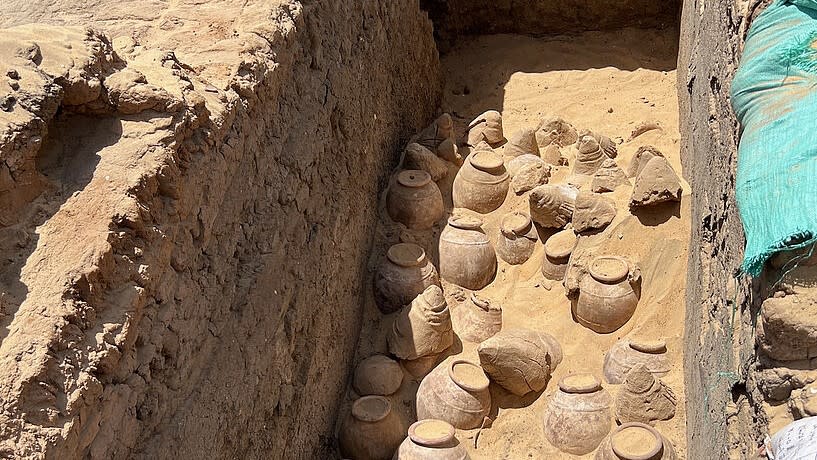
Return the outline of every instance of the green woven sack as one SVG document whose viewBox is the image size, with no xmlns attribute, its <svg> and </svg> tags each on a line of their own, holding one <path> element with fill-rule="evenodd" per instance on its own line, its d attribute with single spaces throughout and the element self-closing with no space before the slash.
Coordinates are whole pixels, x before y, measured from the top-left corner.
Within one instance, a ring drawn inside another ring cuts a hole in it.
<svg viewBox="0 0 817 460">
<path fill-rule="evenodd" d="M 757 276 L 762 270 L 766 261 L 775 253 L 803 247 L 817 242 L 817 0 L 776 0 L 753 23 L 748 34 L 741 62 L 731 86 L 732 105 L 742 128 L 738 157 L 736 196 L 746 238 L 743 271 Z"/>
</svg>

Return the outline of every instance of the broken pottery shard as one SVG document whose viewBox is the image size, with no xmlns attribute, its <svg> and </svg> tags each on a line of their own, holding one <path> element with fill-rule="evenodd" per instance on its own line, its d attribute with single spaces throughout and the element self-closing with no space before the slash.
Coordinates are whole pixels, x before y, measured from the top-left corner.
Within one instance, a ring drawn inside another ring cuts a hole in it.
<svg viewBox="0 0 817 460">
<path fill-rule="evenodd" d="M 607 159 L 602 164 L 593 177 L 591 184 L 591 190 L 597 193 L 601 193 L 614 191 L 619 186 L 629 183 L 627 176 L 623 170 L 616 164 L 615 160 Z"/>
<path fill-rule="evenodd" d="M 644 364 L 638 364 L 628 372 L 622 389 L 616 399 L 616 418 L 620 423 L 637 422 L 652 424 L 660 420 L 668 420 L 675 416 L 677 400 L 672 390 L 650 372 Z"/>
<path fill-rule="evenodd" d="M 441 143 L 449 139 L 453 139 L 454 135 L 453 126 L 453 121 L 451 117 L 448 113 L 444 113 L 418 135 L 416 142 L 421 145 L 432 151 L 436 150 Z"/>
<path fill-rule="evenodd" d="M 422 170 L 430 174 L 433 181 L 438 181 L 445 177 L 448 173 L 448 168 L 444 160 L 440 158 L 425 147 L 417 143 L 409 143 L 405 150 L 405 161 L 404 165 L 405 169 Z"/>
<path fill-rule="evenodd" d="M 560 166 L 567 165 L 567 159 L 562 156 L 560 148 L 557 144 L 553 143 L 543 149 L 541 157 L 545 162 L 554 166 Z"/>
<path fill-rule="evenodd" d="M 502 329 L 502 309 L 501 305 L 475 293 L 471 293 L 471 295 L 467 302 L 460 305 L 455 311 L 454 321 L 455 329 L 459 337 L 463 340 L 475 343 L 479 343 L 491 337 Z"/>
<path fill-rule="evenodd" d="M 542 185 L 533 189 L 529 197 L 530 209 L 530 214 L 533 221 L 544 227 L 551 228 L 562 228 L 571 221 L 574 211 L 576 198 L 578 194 L 578 190 L 572 187 L 564 185 Z"/>
<path fill-rule="evenodd" d="M 573 226 L 576 232 L 580 233 L 589 230 L 598 229 L 602 229 L 609 225 L 616 216 L 616 209 L 613 201 L 598 194 L 587 192 L 579 192 L 576 199 L 572 220 Z"/>
<path fill-rule="evenodd" d="M 768 357 L 777 361 L 786 361 L 805 360 L 817 357 L 817 304 L 812 297 L 794 294 L 783 297 L 766 299 L 762 304 L 757 336 L 758 349 Z"/>
<path fill-rule="evenodd" d="M 493 110 L 489 110 L 478 116 L 469 124 L 468 139 L 468 144 L 473 146 L 484 140 L 487 144 L 495 145 L 501 143 L 504 139 L 501 114 L 497 111 Z"/>
<path fill-rule="evenodd" d="M 615 143 L 612 139 L 607 136 L 588 130 L 584 130 L 579 133 L 579 139 L 587 135 L 592 136 L 598 143 L 604 153 L 610 158 L 615 158 L 617 155 L 617 147 Z"/>
<path fill-rule="evenodd" d="M 507 144 L 504 147 L 504 154 L 516 157 L 522 155 L 529 154 L 538 155 L 539 151 L 535 135 L 535 129 L 523 129 L 513 134 L 509 139 Z"/>
<path fill-rule="evenodd" d="M 540 185 L 546 184 L 550 175 L 550 166 L 539 163 L 531 163 L 520 168 L 511 181 L 511 187 L 516 194 L 521 194 L 530 190 Z"/>
<path fill-rule="evenodd" d="M 544 166 L 548 166 L 541 158 L 535 155 L 525 154 L 512 159 L 507 163 L 506 168 L 511 178 L 515 177 L 516 174 L 525 166 L 532 164 L 540 164 Z M 551 169 L 548 167 L 548 172 Z"/>
<path fill-rule="evenodd" d="M 634 139 L 642 134 L 651 130 L 663 130 L 659 122 L 653 121 L 646 121 L 640 123 L 635 127 L 631 133 L 630 137 L 628 139 L 628 143 Z"/>
<path fill-rule="evenodd" d="M 539 147 L 545 147 L 554 143 L 561 147 L 567 146 L 575 143 L 578 139 L 578 134 L 576 128 L 562 118 L 555 117 L 543 120 L 536 129 L 536 140 Z"/>
<path fill-rule="evenodd" d="M 428 287 L 407 306 L 403 308 L 394 320 L 391 331 L 387 339 L 390 352 L 401 359 L 412 360 L 441 353 L 453 344 L 453 328 L 449 309 L 445 300 L 442 290 L 439 286 L 434 285 Z"/>
<path fill-rule="evenodd" d="M 519 396 L 543 390 L 547 384 L 554 369 L 562 360 L 562 350 L 555 338 L 548 334 L 524 329 L 514 329 L 501 332 L 479 344 L 478 351 L 481 365 L 492 380 L 509 391 Z"/>
<path fill-rule="evenodd" d="M 649 145 L 647 145 L 639 148 L 628 166 L 627 175 L 629 178 L 636 178 L 646 165 L 648 161 L 657 156 L 660 157 L 664 157 L 663 153 L 662 153 L 654 147 Z"/>
<path fill-rule="evenodd" d="M 362 360 L 355 369 L 353 380 L 353 385 L 356 392 L 361 396 L 372 395 L 377 395 L 386 396 L 395 393 L 399 388 L 403 379 L 403 372 L 398 362 L 384 355 L 377 354 Z"/>
<path fill-rule="evenodd" d="M 682 188 L 679 178 L 668 162 L 665 158 L 656 156 L 648 161 L 637 175 L 630 200 L 630 207 L 634 207 L 647 206 L 667 202 L 681 200 Z"/>
</svg>

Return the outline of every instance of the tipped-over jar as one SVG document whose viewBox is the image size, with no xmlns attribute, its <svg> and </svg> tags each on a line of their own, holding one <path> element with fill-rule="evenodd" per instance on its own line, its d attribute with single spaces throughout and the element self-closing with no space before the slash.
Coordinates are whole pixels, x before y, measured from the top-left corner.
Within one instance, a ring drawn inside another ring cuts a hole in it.
<svg viewBox="0 0 817 460">
<path fill-rule="evenodd" d="M 460 339 L 475 343 L 479 343 L 491 337 L 500 331 L 502 326 L 502 309 L 500 305 L 484 297 L 479 296 L 477 293 L 471 293 L 469 299 L 455 310 L 455 329 Z"/>
<path fill-rule="evenodd" d="M 471 460 L 465 448 L 456 437 L 455 428 L 450 424 L 442 420 L 427 419 L 416 422 L 409 427 L 408 436 L 400 446 L 394 460 Z"/>
<path fill-rule="evenodd" d="M 622 339 L 615 343 L 605 357 L 604 362 L 604 376 L 610 384 L 620 384 L 624 382 L 628 372 L 639 364 L 643 364 L 650 373 L 657 377 L 661 377 L 667 374 L 671 369 L 665 341 L 659 340 Z"/>
<path fill-rule="evenodd" d="M 479 345 L 478 350 L 481 365 L 492 380 L 507 390 L 519 396 L 543 390 L 550 379 L 551 374 L 562 359 L 562 351 L 561 347 L 554 337 L 546 333 L 527 329 L 514 329 L 507 331 L 503 331 L 484 341 Z"/>
<path fill-rule="evenodd" d="M 484 417 L 488 415 L 491 407 L 491 398 L 489 390 L 489 380 L 479 365 L 463 360 L 455 360 L 448 362 L 443 362 L 423 379 L 418 389 L 416 397 L 417 416 L 418 420 L 431 419 L 444 420 L 459 429 L 469 429 L 478 428 L 482 424 Z"/>
<path fill-rule="evenodd" d="M 406 170 L 398 173 L 396 181 L 391 186 L 387 195 L 387 211 L 392 220 L 399 222 L 412 229 L 425 229 L 430 228 L 443 217 L 444 211 L 443 199 L 439 188 L 432 180 L 431 175 L 425 171 L 417 170 Z"/>
<path fill-rule="evenodd" d="M 395 317 L 390 334 L 387 338 L 390 352 L 401 359 L 412 360 L 441 353 L 453 344 L 453 328 L 450 312 L 441 288 L 433 284 L 419 295 Z"/>
<path fill-rule="evenodd" d="M 547 439 L 553 446 L 564 452 L 576 455 L 583 455 L 594 451 L 610 431 L 612 423 L 612 398 L 595 377 L 589 374 L 574 374 L 563 378 L 559 383 L 559 389 L 552 397 L 547 407 L 544 418 L 544 432 Z"/>
<path fill-rule="evenodd" d="M 441 233 L 439 243 L 440 273 L 444 280 L 472 290 L 479 290 L 488 285 L 495 278 L 497 262 L 495 251 L 488 237 L 482 229 L 482 221 L 476 217 L 464 216 L 452 216 Z"/>
<path fill-rule="evenodd" d="M 613 430 L 608 437 L 604 439 L 595 456 L 595 460 L 676 460 L 676 454 L 672 443 L 653 427 L 642 423 L 625 423 Z"/>
<path fill-rule="evenodd" d="M 537 232 L 528 214 L 521 212 L 513 212 L 504 216 L 501 223 L 499 235 L 497 241 L 496 252 L 499 257 L 506 262 L 513 265 L 521 264 L 527 261 L 531 256 L 535 248 L 538 237 Z"/>
<path fill-rule="evenodd" d="M 341 452 L 345 457 L 357 460 L 390 460 L 403 440 L 405 431 L 405 427 L 399 415 L 392 411 L 391 403 L 387 398 L 380 396 L 363 396 L 352 404 L 351 410 L 342 423 L 339 434 L 339 443 Z"/>
<path fill-rule="evenodd" d="M 378 306 L 383 313 L 393 313 L 409 303 L 429 286 L 434 285 L 440 286 L 439 276 L 436 269 L 427 257 L 424 249 L 416 244 L 408 243 L 398 243 L 389 248 L 385 258 L 376 271 L 374 279 L 375 299 Z"/>
<path fill-rule="evenodd" d="M 583 275 L 579 281 L 579 293 L 577 299 L 573 302 L 574 316 L 580 324 L 598 333 L 610 333 L 620 328 L 629 321 L 635 312 L 639 297 L 630 278 L 630 265 L 623 258 L 611 256 L 601 256 L 594 259 L 589 268 L 589 272 Z"/>
<path fill-rule="evenodd" d="M 509 189 L 509 177 L 501 156 L 493 152 L 483 150 L 475 152 L 468 156 L 455 177 L 452 188 L 452 198 L 454 207 L 466 208 L 482 214 L 486 214 L 495 210 L 501 206 L 505 200 Z"/>
<path fill-rule="evenodd" d="M 565 276 L 570 258 L 573 251 L 576 246 L 578 238 L 571 227 L 554 234 L 547 239 L 545 243 L 545 256 L 542 263 L 541 272 L 546 279 L 557 281 L 562 281 Z"/>
</svg>

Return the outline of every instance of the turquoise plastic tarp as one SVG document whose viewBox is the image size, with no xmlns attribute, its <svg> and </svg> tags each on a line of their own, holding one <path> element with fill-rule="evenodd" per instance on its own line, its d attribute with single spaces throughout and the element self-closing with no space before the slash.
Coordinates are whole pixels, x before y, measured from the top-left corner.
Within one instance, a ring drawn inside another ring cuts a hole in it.
<svg viewBox="0 0 817 460">
<path fill-rule="evenodd" d="M 753 23 L 748 34 L 742 58 L 731 88 L 732 105 L 742 128 L 738 157 L 736 197 L 747 240 L 742 270 L 756 276 L 762 271 L 766 261 L 775 253 L 807 246 L 817 241 L 817 0 L 775 0 Z"/>
</svg>

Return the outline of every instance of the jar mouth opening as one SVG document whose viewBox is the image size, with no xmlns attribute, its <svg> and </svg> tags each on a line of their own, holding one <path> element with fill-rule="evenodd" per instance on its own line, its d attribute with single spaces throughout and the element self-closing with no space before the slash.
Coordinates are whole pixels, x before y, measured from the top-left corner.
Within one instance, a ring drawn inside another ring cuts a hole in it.
<svg viewBox="0 0 817 460">
<path fill-rule="evenodd" d="M 354 402 L 352 406 L 352 415 L 358 420 L 366 422 L 376 422 L 384 419 L 390 413 L 392 408 L 389 400 L 382 396 L 363 396 Z"/>
<path fill-rule="evenodd" d="M 398 173 L 397 182 L 401 185 L 411 188 L 420 188 L 430 183 L 432 179 L 428 172 L 420 170 L 405 170 Z"/>
<path fill-rule="evenodd" d="M 517 211 L 506 215 L 502 220 L 502 233 L 508 236 L 523 236 L 529 231 L 532 225 L 532 221 L 528 215 L 522 212 Z"/>
<path fill-rule="evenodd" d="M 482 224 L 482 220 L 476 217 L 464 215 L 457 215 L 449 217 L 448 222 L 449 225 L 456 228 L 468 230 L 474 230 L 481 229 Z"/>
<path fill-rule="evenodd" d="M 607 283 L 616 283 L 624 280 L 630 272 L 629 265 L 625 260 L 620 257 L 612 256 L 600 256 L 595 259 L 591 265 L 589 270 L 592 277 L 600 282 Z"/>
<path fill-rule="evenodd" d="M 574 374 L 564 377 L 559 383 L 559 387 L 562 392 L 573 394 L 583 394 L 596 392 L 602 389 L 600 381 L 596 377 L 591 374 Z"/>
<path fill-rule="evenodd" d="M 467 391 L 482 391 L 487 389 L 489 385 L 489 380 L 480 366 L 469 361 L 463 360 L 457 360 L 452 362 L 448 370 L 449 376 L 456 385 Z"/>
<path fill-rule="evenodd" d="M 415 267 L 420 265 L 425 261 L 426 257 L 425 250 L 421 247 L 412 243 L 398 243 L 390 247 L 387 252 L 387 258 L 393 263 L 405 267 Z"/>
<path fill-rule="evenodd" d="M 548 257 L 555 259 L 566 259 L 571 255 L 577 243 L 577 237 L 570 228 L 556 233 L 546 240 L 545 245 L 545 252 Z"/>
<path fill-rule="evenodd" d="M 436 447 L 448 444 L 455 439 L 455 428 L 447 422 L 441 420 L 431 419 L 416 421 L 408 428 L 408 437 L 415 443 L 423 446 L 432 447 Z"/>
<path fill-rule="evenodd" d="M 629 347 L 633 349 L 644 353 L 655 354 L 662 354 L 667 352 L 666 344 L 665 340 L 658 339 L 656 340 L 629 340 Z"/>
<path fill-rule="evenodd" d="M 498 170 L 503 167 L 504 163 L 501 156 L 493 152 L 482 150 L 475 152 L 469 156 L 469 161 L 475 168 L 486 172 L 490 172 Z"/>
<path fill-rule="evenodd" d="M 650 460 L 658 456 L 663 449 L 663 440 L 661 435 L 652 427 L 642 423 L 633 422 L 626 423 L 615 429 L 611 436 L 610 441 L 612 450 L 618 457 L 628 460 Z"/>
</svg>

